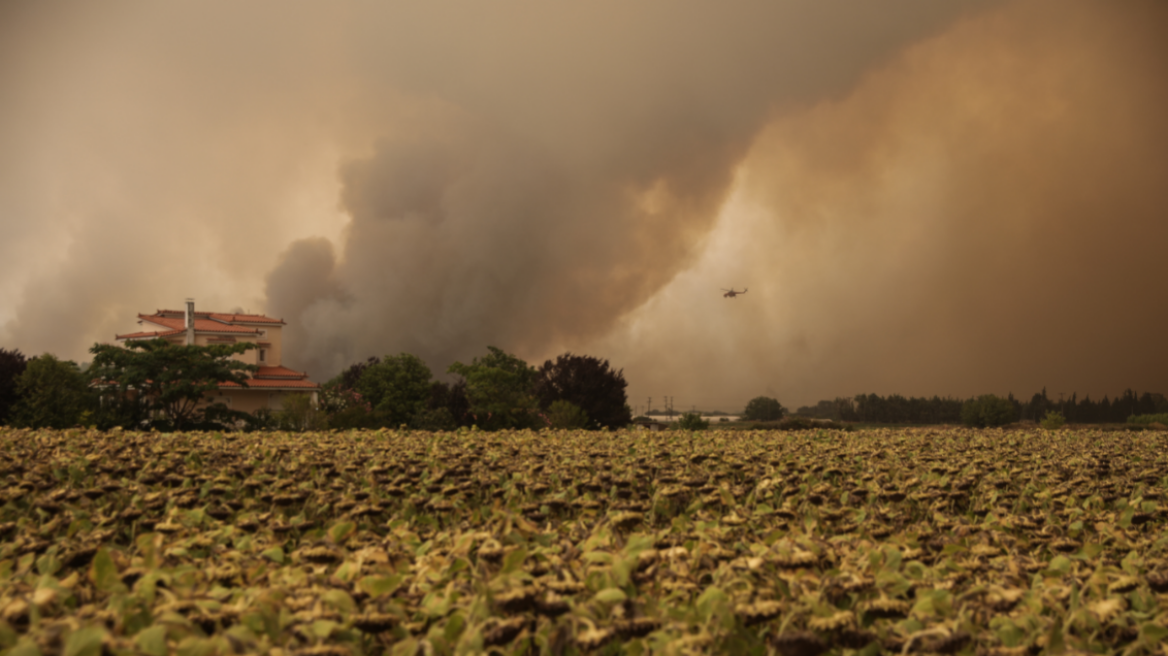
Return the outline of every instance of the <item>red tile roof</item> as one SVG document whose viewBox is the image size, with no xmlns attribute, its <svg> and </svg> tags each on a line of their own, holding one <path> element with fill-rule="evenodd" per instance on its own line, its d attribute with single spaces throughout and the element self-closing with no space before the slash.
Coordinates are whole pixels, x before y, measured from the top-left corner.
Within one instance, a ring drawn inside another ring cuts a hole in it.
<svg viewBox="0 0 1168 656">
<path fill-rule="evenodd" d="M 138 339 L 164 337 L 183 334 L 184 331 L 180 330 L 172 330 L 168 331 L 141 332 L 119 335 L 115 335 L 115 338 L 119 340 L 126 339 Z"/>
<path fill-rule="evenodd" d="M 203 319 L 198 317 L 197 312 L 194 324 L 195 332 L 208 332 L 255 335 L 260 334 L 260 329 L 232 325 L 211 319 Z M 145 315 L 139 314 L 139 319 L 179 331 L 186 330 L 183 317 L 166 317 L 155 315 Z"/>
<path fill-rule="evenodd" d="M 221 313 L 215 312 L 195 311 L 195 319 L 205 318 L 224 322 L 282 324 L 286 323 L 281 319 L 272 318 L 265 315 L 249 314 Z M 172 315 L 179 318 L 185 318 L 185 311 L 181 310 L 157 310 L 154 316 L 165 316 L 169 317 Z"/>
<path fill-rule="evenodd" d="M 307 373 L 300 372 L 281 366 L 274 367 L 266 366 L 260 366 L 259 370 L 252 376 L 255 378 L 277 378 L 281 379 L 294 378 L 307 378 Z"/>
<path fill-rule="evenodd" d="M 318 389 L 319 385 L 308 380 L 304 379 L 262 379 L 252 378 L 247 381 L 248 387 L 252 389 L 261 388 L 265 389 L 282 388 L 311 389 Z M 219 384 L 219 388 L 242 388 L 242 386 L 232 382 Z"/>
</svg>

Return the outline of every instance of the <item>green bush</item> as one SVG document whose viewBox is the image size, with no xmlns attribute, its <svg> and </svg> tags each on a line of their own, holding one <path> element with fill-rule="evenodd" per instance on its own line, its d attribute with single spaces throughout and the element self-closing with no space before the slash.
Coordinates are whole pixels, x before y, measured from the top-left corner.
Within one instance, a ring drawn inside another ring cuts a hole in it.
<svg viewBox="0 0 1168 656">
<path fill-rule="evenodd" d="M 421 359 L 407 352 L 396 356 L 387 355 L 378 362 L 365 366 L 354 388 L 382 417 L 383 426 L 394 427 L 409 423 L 416 415 L 426 410 L 431 393 L 431 371 Z"/>
<path fill-rule="evenodd" d="M 1016 420 L 1015 408 L 1009 400 L 990 394 L 966 401 L 963 405 L 961 413 L 961 421 L 967 426 L 981 428 L 999 426 L 1011 423 Z"/>
<path fill-rule="evenodd" d="M 78 425 L 83 416 L 90 417 L 97 408 L 96 395 L 90 388 L 86 377 L 74 362 L 60 360 L 51 354 L 45 354 L 29 360 L 26 367 L 17 380 L 17 392 L 18 400 L 12 409 L 12 424 L 19 427 L 40 428 L 68 428 Z"/>
<path fill-rule="evenodd" d="M 1056 411 L 1048 411 L 1041 423 L 1042 428 L 1049 430 L 1056 430 L 1061 428 L 1065 425 L 1066 421 L 1065 417 L 1060 413 Z"/>
<path fill-rule="evenodd" d="M 706 430 L 709 426 L 709 421 L 703 419 L 700 413 L 694 412 L 682 414 L 677 423 L 677 428 L 684 430 Z"/>
<path fill-rule="evenodd" d="M 438 407 L 421 411 L 411 420 L 410 425 L 413 429 L 432 431 L 452 431 L 458 429 L 458 424 L 449 408 L 445 407 Z"/>
<path fill-rule="evenodd" d="M 299 432 L 325 430 L 328 426 L 327 417 L 313 404 L 311 395 L 306 393 L 294 393 L 284 397 L 281 409 L 273 414 L 273 419 L 280 430 Z"/>
<path fill-rule="evenodd" d="M 816 427 L 815 422 L 809 418 L 797 416 L 789 416 L 782 419 L 776 426 L 779 430 L 808 430 Z"/>
<path fill-rule="evenodd" d="M 748 403 L 742 416 L 742 420 L 749 421 L 778 421 L 783 417 L 786 411 L 779 401 L 773 398 L 761 396 L 753 399 Z"/>
<path fill-rule="evenodd" d="M 560 429 L 582 429 L 587 427 L 589 423 L 589 416 L 584 410 L 572 402 L 564 400 L 556 400 L 551 403 L 546 413 L 546 417 L 550 427 Z"/>
<path fill-rule="evenodd" d="M 1128 423 L 1134 424 L 1147 425 L 1154 423 L 1158 423 L 1168 425 L 1168 413 L 1163 414 L 1155 414 L 1135 415 L 1129 416 Z"/>
</svg>

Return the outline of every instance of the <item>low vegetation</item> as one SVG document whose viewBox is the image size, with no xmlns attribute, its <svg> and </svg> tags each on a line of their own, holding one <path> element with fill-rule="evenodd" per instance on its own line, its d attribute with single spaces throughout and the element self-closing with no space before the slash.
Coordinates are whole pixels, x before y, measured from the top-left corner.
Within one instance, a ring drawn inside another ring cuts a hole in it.
<svg viewBox="0 0 1168 656">
<path fill-rule="evenodd" d="M 1159 424 L 1164 425 L 1168 425 L 1168 413 L 1164 413 L 1158 414 L 1135 415 L 1129 418 L 1129 423 L 1141 425 Z"/>
<path fill-rule="evenodd" d="M 1165 532 L 1168 450 L 1164 432 L 947 430 L 626 432 L 544 431 L 453 432 L 369 431 L 247 434 L 0 430 L 0 475 L 5 478 L 0 519 L 0 645 L 13 655 L 192 654 L 280 653 L 286 655 L 507 653 L 815 654 L 826 653 L 1157 653 L 1168 632 L 1168 536 Z"/>
</svg>

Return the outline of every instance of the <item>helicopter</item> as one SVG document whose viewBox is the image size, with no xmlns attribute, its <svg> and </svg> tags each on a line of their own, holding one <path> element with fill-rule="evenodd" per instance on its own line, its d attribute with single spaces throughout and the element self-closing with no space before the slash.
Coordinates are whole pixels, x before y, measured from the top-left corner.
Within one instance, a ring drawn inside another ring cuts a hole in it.
<svg viewBox="0 0 1168 656">
<path fill-rule="evenodd" d="M 721 288 L 725 293 L 722 295 L 726 298 L 735 298 L 737 295 L 744 294 L 749 290 L 745 288 L 741 291 L 736 291 L 732 288 L 728 290 Z"/>
</svg>

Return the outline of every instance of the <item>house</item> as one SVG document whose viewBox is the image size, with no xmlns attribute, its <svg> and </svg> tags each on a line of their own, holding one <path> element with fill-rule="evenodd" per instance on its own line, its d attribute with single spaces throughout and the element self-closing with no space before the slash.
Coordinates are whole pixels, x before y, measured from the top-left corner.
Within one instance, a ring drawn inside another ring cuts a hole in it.
<svg viewBox="0 0 1168 656">
<path fill-rule="evenodd" d="M 274 410 L 281 409 L 285 396 L 296 393 L 310 393 L 315 404 L 320 386 L 309 380 L 307 374 L 282 366 L 282 332 L 285 322 L 265 315 L 210 312 L 196 312 L 193 300 L 187 299 L 185 310 L 158 310 L 150 315 L 138 314 L 139 331 L 116 335 L 116 341 L 123 343 L 135 340 L 163 338 L 177 345 L 191 345 L 232 344 L 244 342 L 257 344 L 257 348 L 232 357 L 237 360 L 260 367 L 251 377 L 246 388 L 234 383 L 223 384 L 207 401 L 221 403 L 234 410 L 253 412 L 265 408 Z"/>
</svg>

